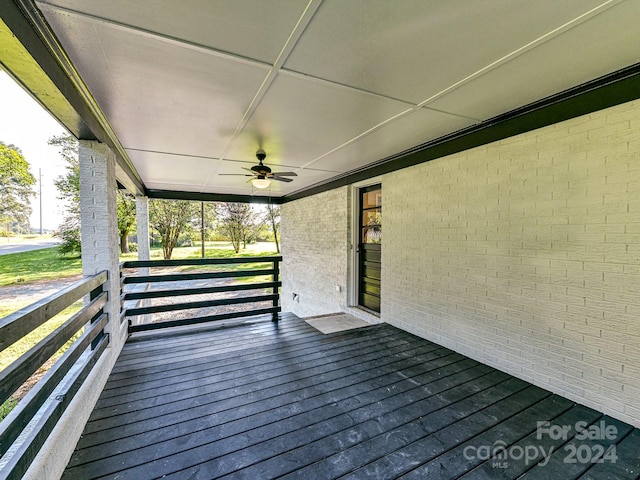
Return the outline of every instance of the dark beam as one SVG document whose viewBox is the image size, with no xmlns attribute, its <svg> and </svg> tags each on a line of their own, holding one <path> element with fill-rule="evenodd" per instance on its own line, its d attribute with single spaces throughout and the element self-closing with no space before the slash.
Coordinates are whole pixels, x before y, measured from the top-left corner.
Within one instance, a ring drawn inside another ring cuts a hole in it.
<svg viewBox="0 0 640 480">
<path fill-rule="evenodd" d="M 640 63 L 605 76 L 498 116 L 478 124 L 444 136 L 370 165 L 284 196 L 278 199 L 283 203 L 299 199 L 358 182 L 449 155 L 497 141 L 627 102 L 640 98 Z"/>
<path fill-rule="evenodd" d="M 221 202 L 250 203 L 267 204 L 278 204 L 282 203 L 282 197 L 259 196 L 249 195 L 224 194 L 210 193 L 188 192 L 168 190 L 161 190 L 151 189 L 146 191 L 149 198 L 183 200 Z"/>
</svg>

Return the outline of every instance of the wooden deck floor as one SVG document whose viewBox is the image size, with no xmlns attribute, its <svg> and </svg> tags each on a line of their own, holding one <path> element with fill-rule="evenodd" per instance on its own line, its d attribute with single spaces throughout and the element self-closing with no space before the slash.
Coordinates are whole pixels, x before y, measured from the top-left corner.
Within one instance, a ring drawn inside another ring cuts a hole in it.
<svg viewBox="0 0 640 480">
<path fill-rule="evenodd" d="M 339 478 L 468 479 L 637 479 L 640 475 L 640 430 L 417 337 L 384 324 L 325 336 L 294 316 L 285 314 L 278 324 L 267 321 L 226 328 L 173 331 L 132 337 L 125 347 L 63 477 L 67 479 L 189 479 L 244 478 L 256 480 L 285 477 L 310 480 Z M 617 432 L 605 438 L 578 440 L 573 427 L 565 439 L 554 439 L 543 431 L 538 440 L 536 428 L 540 421 L 551 421 L 553 425 L 575 426 L 580 420 L 596 426 L 604 422 Z M 614 444 L 616 460 L 610 454 L 603 464 L 585 461 Z M 487 459 L 490 448 L 505 447 L 503 458 Z M 539 449 L 552 453 L 545 466 Z"/>
</svg>

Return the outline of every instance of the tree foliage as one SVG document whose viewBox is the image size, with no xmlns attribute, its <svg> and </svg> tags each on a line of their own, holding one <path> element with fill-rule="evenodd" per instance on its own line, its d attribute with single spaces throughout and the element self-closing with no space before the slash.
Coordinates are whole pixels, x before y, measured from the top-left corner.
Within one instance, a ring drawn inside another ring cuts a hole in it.
<svg viewBox="0 0 640 480">
<path fill-rule="evenodd" d="M 174 248 L 177 246 L 180 235 L 187 232 L 192 226 L 191 224 L 193 220 L 199 213 L 199 203 L 181 200 L 162 200 L 154 199 L 149 202 L 149 216 L 150 226 L 158 232 L 161 237 L 164 259 L 170 259 Z"/>
<path fill-rule="evenodd" d="M 216 203 L 216 210 L 219 232 L 232 243 L 235 253 L 239 253 L 241 246 L 246 249 L 246 244 L 254 237 L 261 225 L 259 217 L 250 204 L 227 202 L 225 203 Z"/>
<path fill-rule="evenodd" d="M 280 206 L 278 205 L 269 204 L 267 207 L 266 218 L 266 222 L 270 225 L 272 232 L 276 248 L 277 253 L 280 253 L 279 235 L 280 229 Z"/>
<path fill-rule="evenodd" d="M 35 194 L 34 186 L 36 182 L 35 178 L 29 171 L 29 165 L 20 151 L 17 147 L 0 142 L 0 223 L 15 223 L 28 226 L 31 212 L 30 200 Z"/>
<path fill-rule="evenodd" d="M 192 222 L 192 228 L 190 232 L 190 239 L 194 242 L 200 242 L 204 236 L 204 241 L 215 241 L 217 232 L 216 229 L 216 211 L 214 202 L 202 201 L 197 204 L 198 213 Z"/>
<path fill-rule="evenodd" d="M 80 231 L 81 225 L 80 202 L 80 179 L 78 149 L 78 143 L 74 136 L 67 134 L 50 137 L 48 145 L 57 146 L 61 157 L 64 163 L 65 173 L 54 180 L 55 185 L 58 190 L 58 199 L 65 202 L 65 212 L 62 224 L 59 227 L 59 231 L 56 235 L 62 239 L 59 249 L 60 254 L 81 253 L 81 240 Z"/>
<path fill-rule="evenodd" d="M 124 191 L 118 190 L 117 197 L 117 209 L 118 229 L 120 241 L 120 247 L 121 253 L 129 253 L 128 236 L 135 232 L 136 220 L 136 202 L 134 196 Z"/>
</svg>

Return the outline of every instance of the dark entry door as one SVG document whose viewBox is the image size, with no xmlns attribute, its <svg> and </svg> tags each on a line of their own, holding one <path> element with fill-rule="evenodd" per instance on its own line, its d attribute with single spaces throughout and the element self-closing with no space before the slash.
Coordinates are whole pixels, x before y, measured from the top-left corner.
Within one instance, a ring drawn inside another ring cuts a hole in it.
<svg viewBox="0 0 640 480">
<path fill-rule="evenodd" d="M 381 274 L 382 216 L 382 190 L 380 184 L 360 189 L 359 216 L 359 222 L 360 236 L 358 248 L 359 280 L 359 305 L 376 312 L 380 312 Z"/>
</svg>

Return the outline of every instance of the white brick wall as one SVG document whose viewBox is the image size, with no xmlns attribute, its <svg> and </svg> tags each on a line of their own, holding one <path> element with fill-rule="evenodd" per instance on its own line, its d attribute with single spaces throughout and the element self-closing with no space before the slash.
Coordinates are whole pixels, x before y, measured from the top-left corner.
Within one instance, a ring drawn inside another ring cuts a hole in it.
<svg viewBox="0 0 640 480">
<path fill-rule="evenodd" d="M 640 184 L 640 102 L 636 101 L 389 174 L 383 177 L 382 320 L 439 343 L 478 360 L 640 427 Z M 349 214 L 349 188 L 345 187 L 283 205 L 282 217 L 283 279 L 283 308 L 304 317 L 348 309 L 346 291 L 335 292 L 335 285 L 346 286 L 348 276 Z M 300 303 L 291 301 L 293 292 L 300 294 Z"/>
<path fill-rule="evenodd" d="M 640 427 L 640 162 L 640 102 L 636 101 L 390 174 L 383 177 L 384 223 L 382 282 L 382 319 L 495 367 Z"/>
<path fill-rule="evenodd" d="M 348 216 L 348 188 L 344 187 L 282 205 L 281 215 L 281 242 L 283 258 L 282 273 L 283 284 L 281 293 L 282 311 L 289 311 L 303 317 L 344 311 L 347 303 L 346 288 L 348 261 L 349 227 Z M 293 300 L 293 293 L 298 294 L 298 301 Z M 341 292 L 336 291 L 336 286 L 340 286 Z"/>
</svg>

